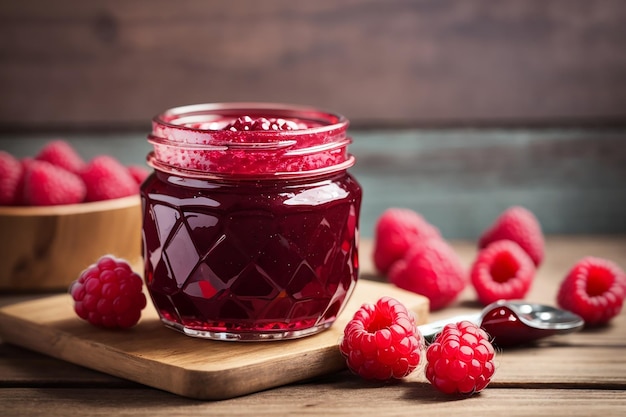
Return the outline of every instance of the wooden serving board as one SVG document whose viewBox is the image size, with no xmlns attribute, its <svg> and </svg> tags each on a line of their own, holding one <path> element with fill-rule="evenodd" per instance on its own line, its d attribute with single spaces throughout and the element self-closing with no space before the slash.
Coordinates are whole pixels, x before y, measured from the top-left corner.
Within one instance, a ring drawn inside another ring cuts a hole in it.
<svg viewBox="0 0 626 417">
<path fill-rule="evenodd" d="M 11 305 L 0 309 L 0 338 L 5 341 L 73 363 L 187 397 L 213 400 L 230 398 L 341 370 L 346 365 L 338 349 L 338 343 L 346 323 L 363 303 L 374 302 L 385 295 L 398 299 L 416 314 L 418 325 L 428 321 L 428 299 L 384 283 L 361 280 L 345 310 L 331 328 L 317 335 L 289 341 L 257 342 L 230 342 L 196 339 L 169 329 L 162 325 L 151 305 L 144 310 L 142 319 L 135 327 L 122 331 L 105 330 L 93 327 L 75 315 L 71 298 L 67 293 Z"/>
</svg>

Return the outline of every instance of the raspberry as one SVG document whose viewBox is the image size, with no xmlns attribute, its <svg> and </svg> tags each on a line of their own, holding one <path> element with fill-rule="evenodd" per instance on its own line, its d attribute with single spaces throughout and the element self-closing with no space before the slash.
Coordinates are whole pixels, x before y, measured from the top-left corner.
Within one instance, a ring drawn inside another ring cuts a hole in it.
<svg viewBox="0 0 626 417">
<path fill-rule="evenodd" d="M 480 301 L 484 306 L 500 299 L 519 299 L 524 298 L 531 286 L 535 273 L 535 266 L 532 260 L 518 244 L 509 240 L 501 240 L 493 243 L 479 252 L 470 272 L 471 280 Z"/>
<path fill-rule="evenodd" d="M 136 165 L 132 165 L 128 167 L 128 170 L 130 174 L 138 185 L 141 185 L 145 179 L 146 179 L 149 174 L 148 170 L 141 166 Z"/>
<path fill-rule="evenodd" d="M 558 306 L 577 314 L 582 317 L 587 325 L 598 325 L 605 324 L 620 313 L 626 294 L 626 274 L 614 263 L 605 259 L 593 257 L 585 257 L 577 262 L 568 273 L 559 288 L 557 298 Z"/>
<path fill-rule="evenodd" d="M 24 176 L 24 196 L 26 204 L 30 205 L 43 206 L 81 203 L 84 199 L 86 191 L 85 186 L 81 179 L 76 175 L 64 169 L 47 162 L 34 160 L 28 162 Z"/>
<path fill-rule="evenodd" d="M 424 243 L 418 243 L 409 250 L 404 258 L 396 262 L 389 271 L 389 281 L 401 288 L 425 296 L 430 300 L 430 311 L 438 310 L 448 305 L 454 301 L 467 284 L 467 273 L 458 255 L 448 243 L 441 239 L 432 239 Z"/>
<path fill-rule="evenodd" d="M 424 241 L 433 238 L 441 238 L 439 230 L 426 221 L 421 215 L 412 210 L 403 208 L 389 208 L 379 217 L 375 229 L 373 260 L 378 271 L 383 274 L 387 273 L 394 262 L 404 257 L 409 248 L 419 241 Z"/>
<path fill-rule="evenodd" d="M 495 353 L 493 346 L 490 342 L 487 333 L 476 325 L 468 321 L 462 321 L 458 323 L 446 325 L 429 346 L 426 353 L 427 365 L 425 371 L 426 377 L 435 388 L 446 394 L 457 394 L 470 395 L 481 391 L 488 385 L 495 371 L 494 359 Z"/>
<path fill-rule="evenodd" d="M 26 173 L 31 170 L 32 165 L 40 162 L 38 161 L 36 162 L 33 158 L 27 157 L 22 159 L 21 160 L 22 173 L 17 189 L 18 187 L 15 205 L 29 205 L 29 200 L 26 194 L 27 190 L 25 185 L 26 181 Z"/>
<path fill-rule="evenodd" d="M 274 131 L 297 130 L 300 128 L 298 124 L 292 121 L 279 118 L 267 118 L 261 117 L 252 119 L 250 116 L 244 116 L 238 118 L 233 122 L 226 126 L 223 130 L 240 131 L 268 131 L 272 130 Z"/>
<path fill-rule="evenodd" d="M 482 233 L 479 239 L 479 248 L 485 248 L 491 243 L 500 240 L 511 240 L 517 243 L 531 258 L 536 266 L 540 265 L 544 256 L 544 239 L 540 224 L 532 212 L 523 207 L 517 206 L 513 206 L 503 212 L 496 220 L 492 226 Z"/>
<path fill-rule="evenodd" d="M 81 177 L 85 183 L 87 188 L 87 192 L 86 201 L 98 201 L 124 197 L 139 193 L 139 186 L 126 167 L 112 157 L 105 155 L 101 155 L 93 159 L 81 173 Z"/>
<path fill-rule="evenodd" d="M 70 293 L 74 301 L 74 309 L 78 316 L 95 326 L 109 328 L 128 328 L 133 326 L 140 320 L 141 310 L 146 307 L 147 301 L 142 289 L 143 282 L 139 275 L 133 272 L 126 261 L 106 255 L 82 272 L 76 281 L 71 284 Z"/>
<path fill-rule="evenodd" d="M 340 350 L 345 359 L 350 370 L 363 378 L 381 380 L 400 379 L 410 374 L 419 365 L 424 342 L 423 338 L 416 325 L 413 317 L 399 301 L 389 297 L 383 297 L 374 304 L 364 304 L 355 314 L 353 318 L 345 327 L 343 338 L 340 344 Z"/>
<path fill-rule="evenodd" d="M 73 173 L 78 174 L 86 165 L 84 161 L 69 143 L 63 140 L 55 140 L 47 143 L 34 158 L 37 160 L 46 161 L 54 165 L 62 168 Z"/>
<path fill-rule="evenodd" d="M 19 160 L 12 155 L 4 151 L 0 151 L 0 205 L 11 205 L 19 203 L 20 189 L 20 183 L 23 172 L 22 165 Z"/>
</svg>

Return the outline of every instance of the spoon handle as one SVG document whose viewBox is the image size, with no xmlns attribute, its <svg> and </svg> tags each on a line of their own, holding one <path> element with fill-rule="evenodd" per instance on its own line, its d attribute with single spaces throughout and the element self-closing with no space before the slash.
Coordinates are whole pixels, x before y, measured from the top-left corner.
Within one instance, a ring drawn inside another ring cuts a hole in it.
<svg viewBox="0 0 626 417">
<path fill-rule="evenodd" d="M 418 328 L 425 339 L 428 343 L 432 342 L 437 334 L 448 324 L 455 323 L 466 320 L 474 323 L 480 326 L 481 314 L 479 313 L 473 313 L 475 314 L 459 315 L 418 326 Z"/>
</svg>

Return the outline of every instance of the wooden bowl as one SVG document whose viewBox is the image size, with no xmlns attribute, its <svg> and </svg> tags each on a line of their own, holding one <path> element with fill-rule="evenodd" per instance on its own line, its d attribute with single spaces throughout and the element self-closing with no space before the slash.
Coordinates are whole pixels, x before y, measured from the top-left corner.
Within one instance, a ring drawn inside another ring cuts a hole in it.
<svg viewBox="0 0 626 417">
<path fill-rule="evenodd" d="M 67 289 L 70 283 L 87 267 L 103 255 L 110 254 L 127 260 L 136 271 L 141 267 L 141 205 L 139 195 L 117 199 L 97 202 L 58 206 L 36 207 L 0 207 L 0 291 L 47 291 Z"/>
</svg>

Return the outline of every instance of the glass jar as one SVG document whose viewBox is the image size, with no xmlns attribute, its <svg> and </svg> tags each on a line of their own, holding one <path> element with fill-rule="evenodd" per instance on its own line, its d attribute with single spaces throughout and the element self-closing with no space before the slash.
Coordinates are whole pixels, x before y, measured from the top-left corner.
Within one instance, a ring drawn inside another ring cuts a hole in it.
<svg viewBox="0 0 626 417">
<path fill-rule="evenodd" d="M 253 103 L 223 103 L 185 106 L 168 110 L 154 118 L 152 134 L 147 138 L 154 148 L 146 160 L 155 170 L 143 184 L 141 190 L 143 213 L 143 251 L 147 289 L 163 323 L 188 335 L 211 339 L 252 341 L 296 338 L 316 333 L 331 326 L 353 292 L 358 276 L 358 227 L 362 191 L 360 185 L 346 170 L 356 161 L 346 150 L 351 139 L 346 135 L 348 120 L 342 116 L 311 108 L 288 105 Z"/>
</svg>

